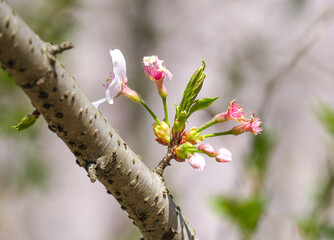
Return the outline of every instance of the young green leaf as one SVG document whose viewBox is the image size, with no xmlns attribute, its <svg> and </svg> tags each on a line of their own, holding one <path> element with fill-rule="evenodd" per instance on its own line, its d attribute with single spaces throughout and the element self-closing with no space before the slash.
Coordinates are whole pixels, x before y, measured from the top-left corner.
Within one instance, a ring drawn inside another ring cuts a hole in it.
<svg viewBox="0 0 334 240">
<path fill-rule="evenodd" d="M 195 112 L 206 108 L 210 106 L 213 102 L 219 98 L 220 97 L 217 97 L 213 98 L 205 98 L 197 100 L 194 102 L 189 111 L 187 118 L 189 118 L 191 114 Z"/>
<path fill-rule="evenodd" d="M 194 102 L 203 85 L 203 82 L 206 76 L 203 72 L 206 66 L 204 61 L 203 60 L 203 65 L 198 68 L 192 76 L 189 82 L 188 83 L 183 95 L 183 97 L 179 106 L 179 110 L 178 114 L 179 114 L 183 111 L 184 111 L 188 112 L 191 106 Z"/>
<path fill-rule="evenodd" d="M 204 80 L 206 76 L 203 72 L 206 66 L 204 61 L 202 61 L 203 65 L 199 67 L 191 77 L 184 91 L 182 99 L 180 104 L 179 105 L 175 105 L 176 111 L 173 132 L 177 132 L 182 130 L 184 127 L 186 121 L 189 116 L 189 111 L 202 87 L 203 83 Z"/>
<path fill-rule="evenodd" d="M 39 112 L 35 110 L 33 113 L 29 114 L 28 114 L 21 119 L 19 123 L 15 126 L 12 126 L 10 127 L 18 131 L 21 131 L 28 128 L 34 124 L 38 118 L 40 114 Z"/>
</svg>

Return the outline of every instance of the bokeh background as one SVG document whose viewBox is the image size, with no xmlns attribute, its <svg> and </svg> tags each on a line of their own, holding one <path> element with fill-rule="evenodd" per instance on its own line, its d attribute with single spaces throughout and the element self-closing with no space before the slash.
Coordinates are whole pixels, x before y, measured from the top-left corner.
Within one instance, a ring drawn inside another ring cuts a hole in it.
<svg viewBox="0 0 334 240">
<path fill-rule="evenodd" d="M 43 40 L 56 43 L 70 39 L 76 47 L 59 56 L 79 85 L 93 102 L 105 96 L 102 85 L 112 69 L 109 49 L 119 48 L 126 57 L 129 86 L 138 92 L 160 117 L 163 113 L 162 103 L 154 85 L 144 74 L 141 63 L 143 56 L 158 55 L 174 75 L 172 82 L 167 82 L 170 117 L 174 116 L 174 102 L 179 102 L 188 80 L 203 58 L 207 65 L 205 72 L 207 76 L 200 97 L 220 97 L 208 110 L 195 113 L 189 121 L 189 127 L 202 125 L 216 114 L 225 111 L 229 102 L 235 98 L 243 104 L 246 113 L 254 113 L 262 118 L 264 130 L 258 137 L 247 134 L 207 139 L 215 148 L 226 147 L 233 153 L 233 162 L 222 165 L 208 158 L 206 170 L 200 174 L 185 163 L 174 162 L 166 171 L 167 184 L 171 192 L 200 239 L 218 240 L 225 239 L 334 239 L 334 204 L 333 199 L 334 167 L 334 3 L 330 0 L 273 0 L 269 1 L 221 0 L 194 1 L 114 0 L 91 1 L 87 0 L 11 0 L 10 4 Z M 139 239 L 140 233 L 100 183 L 91 184 L 84 170 L 75 165 L 75 158 L 62 142 L 49 130 L 42 118 L 30 129 L 20 132 L 10 129 L 26 114 L 33 110 L 29 100 L 2 69 L 0 79 L 0 239 L 35 240 L 77 239 L 126 240 Z M 124 97 L 119 97 L 113 105 L 103 105 L 102 112 L 134 151 L 142 156 L 144 162 L 153 170 L 165 153 L 165 148 L 155 142 L 149 114 L 142 108 Z M 228 130 L 232 125 L 216 125 L 206 133 Z"/>
</svg>

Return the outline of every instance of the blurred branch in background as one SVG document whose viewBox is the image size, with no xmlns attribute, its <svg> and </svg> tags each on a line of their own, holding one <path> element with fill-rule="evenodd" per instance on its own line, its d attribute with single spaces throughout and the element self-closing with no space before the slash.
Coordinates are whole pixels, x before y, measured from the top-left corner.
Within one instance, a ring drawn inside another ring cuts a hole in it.
<svg viewBox="0 0 334 240">
<path fill-rule="evenodd" d="M 317 27 L 317 25 L 323 24 L 327 22 L 333 18 L 334 9 L 330 8 L 323 12 L 310 24 L 297 41 L 296 46 L 292 49 L 298 49 L 289 62 L 284 66 L 275 74 L 267 81 L 263 98 L 259 109 L 260 109 L 259 114 L 264 117 L 266 114 L 266 110 L 269 105 L 271 100 L 275 94 L 274 91 L 278 84 L 283 81 L 285 76 L 290 73 L 303 57 L 309 53 L 312 48 L 315 44 L 323 32 L 317 33 L 315 37 L 312 37 L 312 40 L 307 40 L 315 30 Z M 296 3 L 299 1 L 295 1 Z"/>
</svg>

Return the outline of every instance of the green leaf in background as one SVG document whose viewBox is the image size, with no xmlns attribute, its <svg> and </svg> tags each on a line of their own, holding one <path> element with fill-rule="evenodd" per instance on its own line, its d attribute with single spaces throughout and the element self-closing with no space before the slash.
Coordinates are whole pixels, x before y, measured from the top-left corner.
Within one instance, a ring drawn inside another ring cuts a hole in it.
<svg viewBox="0 0 334 240">
<path fill-rule="evenodd" d="M 260 216 L 264 211 L 265 205 L 265 201 L 259 196 L 257 195 L 246 199 L 242 199 L 235 197 L 226 196 L 216 197 L 213 202 L 214 204 L 214 208 L 219 214 L 223 215 L 231 220 L 237 224 L 242 231 L 247 233 L 251 233 L 255 230 Z"/>
<path fill-rule="evenodd" d="M 205 98 L 197 100 L 194 102 L 189 111 L 187 118 L 189 118 L 190 115 L 195 112 L 206 108 L 210 106 L 213 102 L 217 100 L 220 97 L 217 97 L 213 98 Z"/>
<path fill-rule="evenodd" d="M 316 114 L 327 130 L 334 138 L 334 108 L 331 107 L 325 104 L 321 104 L 321 106 L 316 110 Z"/>
<path fill-rule="evenodd" d="M 251 175 L 257 183 L 261 185 L 263 183 L 267 169 L 271 154 L 276 142 L 275 138 L 275 134 L 271 132 L 266 131 L 259 135 L 257 136 L 252 139 L 252 146 L 246 162 L 247 164 L 247 168 L 246 170 L 251 173 Z"/>
<path fill-rule="evenodd" d="M 26 159 L 23 162 L 22 168 L 18 172 L 16 178 L 19 190 L 23 190 L 28 189 L 32 187 L 43 187 L 47 185 L 48 178 L 49 174 L 49 166 L 37 156 L 31 156 Z"/>
</svg>

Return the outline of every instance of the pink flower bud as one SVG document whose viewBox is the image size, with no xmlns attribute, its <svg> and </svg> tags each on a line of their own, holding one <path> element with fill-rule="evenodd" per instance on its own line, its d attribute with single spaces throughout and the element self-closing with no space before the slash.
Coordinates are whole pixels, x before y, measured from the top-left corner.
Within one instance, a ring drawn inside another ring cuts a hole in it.
<svg viewBox="0 0 334 240">
<path fill-rule="evenodd" d="M 223 147 L 218 150 L 214 152 L 216 153 L 214 154 L 217 162 L 221 162 L 223 163 L 232 161 L 232 153 L 227 149 Z"/>
<path fill-rule="evenodd" d="M 235 127 L 231 130 L 234 135 L 238 135 L 243 133 L 246 132 L 251 132 L 255 135 L 260 134 L 263 129 L 259 127 L 262 122 L 261 122 L 260 118 L 254 118 L 253 114 L 250 119 L 246 121 L 242 124 Z"/>
<path fill-rule="evenodd" d="M 234 120 L 239 121 L 244 119 L 244 115 L 243 108 L 239 104 L 234 101 L 236 100 L 232 100 L 229 104 L 228 110 L 226 112 L 218 114 L 215 117 L 218 123 L 222 123 L 227 121 Z"/>
<path fill-rule="evenodd" d="M 203 171 L 205 167 L 205 159 L 201 156 L 198 154 L 195 153 L 188 156 L 188 162 L 194 169 L 198 169 L 199 171 Z"/>
<path fill-rule="evenodd" d="M 215 154 L 215 151 L 213 147 L 211 145 L 207 143 L 208 144 L 201 144 L 196 148 L 199 150 L 211 157 L 214 157 L 215 156 L 214 152 Z"/>
</svg>

